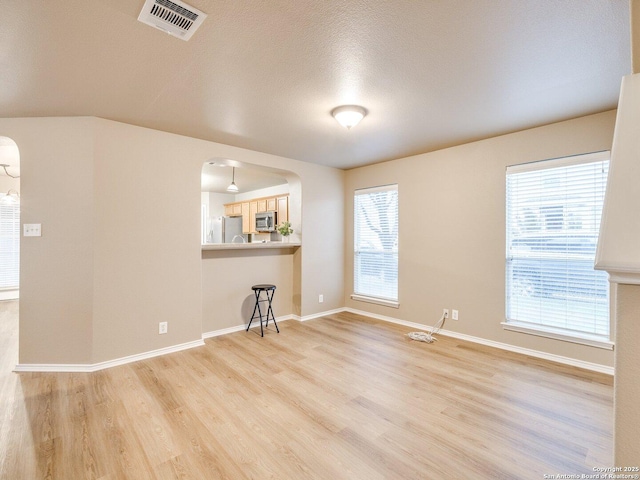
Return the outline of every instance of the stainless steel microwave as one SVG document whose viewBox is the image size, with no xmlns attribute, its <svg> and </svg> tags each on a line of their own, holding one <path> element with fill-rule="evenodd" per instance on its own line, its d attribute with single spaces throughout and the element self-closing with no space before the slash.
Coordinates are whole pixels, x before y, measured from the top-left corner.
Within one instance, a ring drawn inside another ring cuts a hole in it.
<svg viewBox="0 0 640 480">
<path fill-rule="evenodd" d="M 276 212 L 271 211 L 269 212 L 263 212 L 255 214 L 255 230 L 258 232 L 270 232 L 275 231 L 276 227 Z"/>
</svg>

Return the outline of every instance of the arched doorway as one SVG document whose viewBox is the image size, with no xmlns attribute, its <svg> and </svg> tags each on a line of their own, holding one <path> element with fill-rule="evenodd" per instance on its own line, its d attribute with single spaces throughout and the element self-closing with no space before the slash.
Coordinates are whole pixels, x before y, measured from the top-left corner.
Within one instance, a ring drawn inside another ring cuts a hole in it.
<svg viewBox="0 0 640 480">
<path fill-rule="evenodd" d="M 20 241 L 20 172 L 20 160 L 18 146 L 12 139 L 0 136 L 0 300 L 8 300 L 17 299 L 19 294 L 19 263 Z"/>
<path fill-rule="evenodd" d="M 18 299 L 19 293 L 20 237 L 20 160 L 18 147 L 14 141 L 7 137 L 0 136 L 0 375 L 4 375 L 11 371 L 18 361 L 18 341 L 19 319 Z"/>
<path fill-rule="evenodd" d="M 299 242 L 301 226 L 301 184 L 299 176 L 290 171 L 223 158 L 216 157 L 205 162 L 202 169 L 201 188 L 202 243 L 219 243 L 224 240 L 217 237 L 213 234 L 216 230 L 212 225 L 211 220 L 228 215 L 224 208 L 224 204 L 247 202 L 254 198 L 277 197 L 283 195 L 288 196 L 287 207 L 287 213 L 284 219 L 295 226 L 293 235 Z M 246 241 L 280 239 L 267 235 L 254 235 L 250 237 L 244 235 Z M 240 191 L 227 189 L 231 182 L 235 182 Z M 254 229 L 245 225 L 241 233 L 246 233 Z M 277 205 L 266 210 L 278 210 Z M 277 223 L 281 223 L 283 219 L 281 214 Z"/>
</svg>

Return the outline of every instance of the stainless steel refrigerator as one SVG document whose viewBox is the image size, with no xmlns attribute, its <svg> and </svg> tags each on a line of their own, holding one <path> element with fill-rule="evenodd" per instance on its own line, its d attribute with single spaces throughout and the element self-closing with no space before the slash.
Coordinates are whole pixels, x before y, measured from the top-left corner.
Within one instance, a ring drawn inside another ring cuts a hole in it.
<svg viewBox="0 0 640 480">
<path fill-rule="evenodd" d="M 247 239 L 247 235 L 243 235 L 242 230 L 242 217 L 215 217 L 211 219 L 209 241 L 212 243 L 232 243 L 235 236 L 236 237 L 235 242 L 239 243 L 243 242 L 237 236 L 239 236 L 243 238 L 246 243 Z"/>
</svg>

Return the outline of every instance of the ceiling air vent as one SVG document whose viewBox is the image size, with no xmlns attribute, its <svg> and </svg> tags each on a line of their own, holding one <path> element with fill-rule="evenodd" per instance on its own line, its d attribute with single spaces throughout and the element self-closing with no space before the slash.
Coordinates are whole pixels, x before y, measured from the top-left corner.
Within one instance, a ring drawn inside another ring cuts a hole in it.
<svg viewBox="0 0 640 480">
<path fill-rule="evenodd" d="M 207 15 L 199 10 L 192 7 L 178 0 L 146 0 L 138 19 L 139 21 L 182 39 L 186 41 L 190 39 L 193 34 L 202 23 Z"/>
</svg>

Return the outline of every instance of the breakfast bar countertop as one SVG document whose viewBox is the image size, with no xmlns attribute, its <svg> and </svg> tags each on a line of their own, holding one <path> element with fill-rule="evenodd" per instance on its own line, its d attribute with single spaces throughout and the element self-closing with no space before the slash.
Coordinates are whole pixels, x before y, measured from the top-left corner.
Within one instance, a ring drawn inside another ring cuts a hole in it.
<svg viewBox="0 0 640 480">
<path fill-rule="evenodd" d="M 241 243 L 226 243 L 206 244 L 202 244 L 202 250 L 239 250 L 262 249 L 279 249 L 296 248 L 301 247 L 301 242 L 278 242 L 274 241 L 272 242 L 263 242 Z"/>
</svg>

